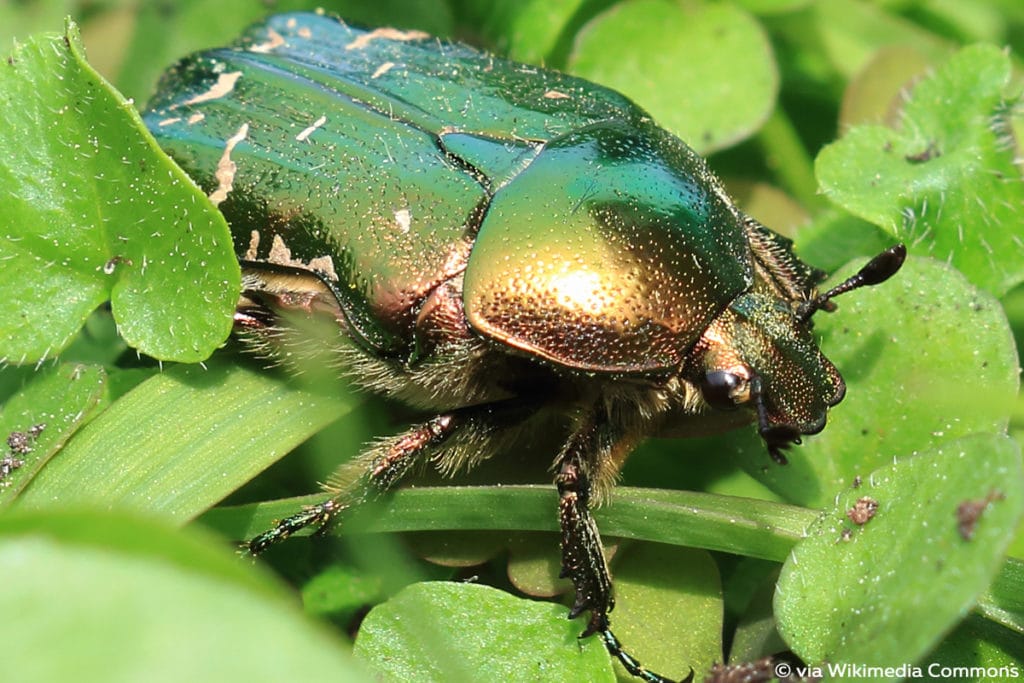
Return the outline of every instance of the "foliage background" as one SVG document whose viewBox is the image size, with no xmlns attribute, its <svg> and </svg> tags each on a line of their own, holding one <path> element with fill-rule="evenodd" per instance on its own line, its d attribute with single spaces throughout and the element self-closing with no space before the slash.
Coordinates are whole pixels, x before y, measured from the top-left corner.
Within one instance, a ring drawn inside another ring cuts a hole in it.
<svg viewBox="0 0 1024 683">
<path fill-rule="evenodd" d="M 619 496 L 598 518 L 614 557 L 618 604 L 612 623 L 624 643 L 655 670 L 675 675 L 791 649 L 807 662 L 982 666 L 967 679 L 984 680 L 1024 660 L 1024 570 L 1024 538 L 1016 530 L 1024 503 L 1019 447 L 1018 349 L 1024 318 L 1019 79 L 1024 13 L 1018 2 L 922 0 L 515 2 L 353 2 L 319 5 L 366 25 L 395 25 L 458 38 L 522 60 L 566 69 L 625 92 L 709 158 L 745 210 L 795 241 L 799 255 L 839 279 L 896 239 L 907 242 L 912 258 L 893 282 L 843 298 L 838 312 L 819 323 L 823 348 L 848 377 L 849 398 L 831 413 L 829 429 L 793 452 L 790 468 L 773 468 L 752 431 L 705 439 L 652 441 L 631 457 Z M 3 100 L 0 284 L 1 433 L 47 425 L 0 489 L 0 566 L 4 580 L 0 622 L 11 680 L 366 678 L 364 665 L 395 677 L 607 680 L 621 675 L 593 640 L 579 645 L 563 607 L 512 596 L 565 596 L 566 582 L 558 579 L 553 491 L 544 486 L 548 456 L 506 454 L 450 489 L 431 477 L 347 521 L 340 536 L 289 542 L 258 565 L 234 559 L 229 539 L 247 538 L 297 507 L 287 496 L 308 492 L 371 437 L 400 429 L 412 415 L 313 371 L 297 382 L 242 355 L 225 343 L 237 281 L 222 219 L 151 144 L 126 103 L 102 79 L 136 103 L 145 103 L 163 69 L 188 52 L 229 42 L 248 24 L 271 12 L 310 7 L 302 2 L 6 2 L 0 6 L 0 30 L 12 56 L 0 81 Z M 859 527 L 844 514 L 864 495 L 880 501 L 877 518 Z M 969 541 L 958 528 L 957 510 L 964 502 L 986 503 Z M 168 259 L 141 268 L 145 248 L 164 238 Z M 65 15 L 80 25 L 84 56 L 73 31 L 61 39 Z M 347 644 L 358 629 L 357 658 Z"/>
</svg>

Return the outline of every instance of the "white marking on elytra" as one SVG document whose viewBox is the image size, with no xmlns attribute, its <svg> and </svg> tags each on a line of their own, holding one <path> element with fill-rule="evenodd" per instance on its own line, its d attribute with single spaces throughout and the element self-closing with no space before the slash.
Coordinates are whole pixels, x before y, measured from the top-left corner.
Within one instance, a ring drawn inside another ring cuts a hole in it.
<svg viewBox="0 0 1024 683">
<path fill-rule="evenodd" d="M 247 49 L 251 52 L 265 54 L 270 52 L 278 47 L 286 44 L 285 39 L 271 27 L 268 31 L 268 38 L 265 42 L 252 45 Z"/>
<path fill-rule="evenodd" d="M 543 95 L 544 98 L 549 99 L 568 99 L 572 97 L 570 95 L 556 90 L 547 90 Z"/>
<path fill-rule="evenodd" d="M 205 114 L 201 112 L 197 112 L 192 114 L 188 117 L 187 122 L 190 125 L 197 123 L 201 121 L 205 118 Z"/>
<path fill-rule="evenodd" d="M 171 125 L 180 121 L 181 121 L 181 117 L 172 117 L 159 121 L 157 125 L 160 127 Z"/>
<path fill-rule="evenodd" d="M 192 97 L 182 103 L 170 106 L 170 109 L 174 109 L 180 106 L 189 106 L 221 98 L 232 92 L 238 80 L 242 75 L 241 71 L 232 72 L 219 74 L 216 82 L 205 92 Z"/>
<path fill-rule="evenodd" d="M 383 63 L 375 70 L 371 76 L 371 79 L 375 79 L 383 75 L 392 69 L 396 63 L 389 61 Z"/>
<path fill-rule="evenodd" d="M 327 120 L 326 116 L 322 115 L 310 126 L 301 131 L 295 138 L 296 141 L 304 141 L 315 131 L 322 126 Z"/>
<path fill-rule="evenodd" d="M 227 140 L 224 151 L 218 163 L 215 175 L 218 182 L 218 188 L 208 196 L 213 205 L 218 205 L 225 200 L 232 189 L 237 166 L 231 159 L 231 154 L 237 144 L 245 139 L 248 133 L 249 124 L 244 122 L 235 135 Z"/>
<path fill-rule="evenodd" d="M 346 50 L 362 49 L 369 45 L 374 40 L 381 39 L 399 41 L 410 41 L 427 39 L 431 36 L 424 32 L 415 30 L 407 31 L 403 31 L 393 28 L 379 28 L 361 35 L 345 46 Z"/>
<path fill-rule="evenodd" d="M 411 212 L 407 209 L 402 209 L 395 212 L 394 216 L 397 223 L 403 234 L 408 233 L 411 228 Z"/>
<path fill-rule="evenodd" d="M 280 235 L 275 234 L 272 239 L 271 246 L 267 261 L 276 264 L 316 271 L 333 281 L 337 282 L 339 278 L 334 268 L 332 257 L 328 255 L 313 258 L 307 262 L 294 258 L 291 252 Z"/>
<path fill-rule="evenodd" d="M 250 241 L 247 249 L 243 256 L 243 259 L 252 261 L 256 259 L 258 254 L 258 249 L 260 241 L 260 233 L 256 230 L 252 230 L 250 234 Z"/>
</svg>

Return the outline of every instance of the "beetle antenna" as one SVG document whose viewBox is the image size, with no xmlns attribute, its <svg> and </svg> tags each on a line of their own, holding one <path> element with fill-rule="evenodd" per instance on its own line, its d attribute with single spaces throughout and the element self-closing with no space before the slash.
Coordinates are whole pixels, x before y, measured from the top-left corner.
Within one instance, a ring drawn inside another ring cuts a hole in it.
<svg viewBox="0 0 1024 683">
<path fill-rule="evenodd" d="M 882 252 L 873 258 L 855 274 L 837 286 L 801 305 L 797 313 L 798 322 L 806 322 L 817 311 L 822 309 L 828 311 L 834 310 L 835 306 L 830 299 L 861 287 L 877 285 L 887 280 L 898 271 L 904 262 L 906 255 L 906 248 L 904 244 L 899 243 Z"/>
</svg>

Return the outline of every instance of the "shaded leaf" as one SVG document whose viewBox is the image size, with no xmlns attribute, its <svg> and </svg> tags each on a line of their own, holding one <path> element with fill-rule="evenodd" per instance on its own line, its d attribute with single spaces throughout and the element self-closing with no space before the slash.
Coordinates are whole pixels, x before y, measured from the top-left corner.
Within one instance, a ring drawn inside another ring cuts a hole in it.
<svg viewBox="0 0 1024 683">
<path fill-rule="evenodd" d="M 891 125 L 898 122 L 902 101 L 901 97 L 912 84 L 914 78 L 923 74 L 929 65 L 924 56 L 916 49 L 901 45 L 891 45 L 879 49 L 846 88 L 842 98 L 839 123 L 842 131 L 858 124 L 882 124 Z"/>
<path fill-rule="evenodd" d="M 303 605 L 307 612 L 314 615 L 331 616 L 339 619 L 348 620 L 367 605 L 379 601 L 384 597 L 383 582 L 377 575 L 366 572 L 362 572 L 341 564 L 331 564 L 306 582 L 301 589 Z"/>
<path fill-rule="evenodd" d="M 1024 561 L 1011 557 L 1006 560 L 1002 569 L 980 602 L 979 609 L 988 619 L 1024 636 Z"/>
<path fill-rule="evenodd" d="M 875 225 L 834 207 L 817 214 L 811 223 L 801 228 L 797 233 L 795 239 L 795 250 L 802 260 L 827 272 L 833 272 L 846 265 L 854 257 L 862 257 L 864 262 L 893 244 L 893 238 Z"/>
<path fill-rule="evenodd" d="M 952 667 L 974 668 L 973 680 L 984 681 L 996 681 L 1018 677 L 1014 672 L 1022 672 L 1021 665 L 1024 660 L 1024 639 L 1020 635 L 975 615 L 970 615 L 953 630 L 926 658 L 929 673 L 936 678 L 952 678 L 957 672 L 952 671 Z"/>
<path fill-rule="evenodd" d="M 543 597 L 551 597 L 562 594 L 573 589 L 569 579 L 560 576 L 561 570 L 560 554 L 557 549 L 557 537 L 551 534 L 521 532 L 511 535 L 509 546 L 509 557 L 507 571 L 509 579 L 517 589 L 530 596 Z M 613 558 L 616 548 L 605 539 L 604 548 L 606 557 L 609 561 Z"/>
<path fill-rule="evenodd" d="M 415 554 L 434 564 L 447 567 L 469 567 L 481 565 L 502 551 L 507 544 L 507 539 L 501 535 L 482 531 L 466 531 L 459 533 L 416 533 L 406 536 L 406 542 Z"/>
<path fill-rule="evenodd" d="M 163 526 L 118 515 L 79 512 L 41 515 L 8 515 L 0 518 L 0 568 L 6 587 L 0 594 L 0 611 L 9 617 L 0 621 L 0 634 L 9 649 L 4 654 L 4 679 L 24 683 L 72 680 L 85 682 L 196 681 L 368 680 L 353 663 L 342 642 L 304 617 L 283 590 L 239 561 L 230 550 L 216 547 L 209 539 L 174 531 Z"/>
<path fill-rule="evenodd" d="M 732 664 L 755 661 L 788 649 L 778 632 L 772 604 L 775 590 L 775 583 L 778 577 L 777 568 L 766 579 L 752 597 L 738 620 L 729 651 L 728 661 Z"/>
</svg>

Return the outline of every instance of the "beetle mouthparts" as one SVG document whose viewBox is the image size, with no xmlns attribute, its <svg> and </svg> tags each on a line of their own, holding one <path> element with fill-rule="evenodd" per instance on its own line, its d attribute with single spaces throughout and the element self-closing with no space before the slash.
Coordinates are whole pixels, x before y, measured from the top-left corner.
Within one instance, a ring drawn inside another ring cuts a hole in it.
<svg viewBox="0 0 1024 683">
<path fill-rule="evenodd" d="M 783 453 L 783 449 L 788 449 L 791 445 L 800 443 L 801 431 L 792 425 L 780 424 L 771 424 L 761 389 L 761 383 L 760 378 L 755 377 L 752 383 L 753 395 L 758 421 L 758 431 L 766 446 L 770 456 L 778 465 L 788 465 L 788 460 Z"/>
<path fill-rule="evenodd" d="M 800 322 L 805 322 L 819 309 L 832 310 L 831 301 L 834 297 L 865 286 L 873 286 L 884 282 L 897 272 L 903 264 L 906 257 L 906 248 L 904 244 L 899 243 L 882 252 L 874 257 L 855 274 L 840 284 L 801 306 L 797 316 Z"/>
<path fill-rule="evenodd" d="M 761 432 L 761 436 L 765 443 L 769 454 L 773 461 L 780 465 L 788 465 L 788 460 L 783 452 L 792 445 L 801 443 L 800 434 L 798 431 L 788 427 L 776 426 Z"/>
</svg>

